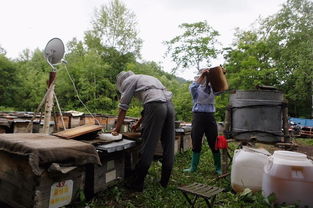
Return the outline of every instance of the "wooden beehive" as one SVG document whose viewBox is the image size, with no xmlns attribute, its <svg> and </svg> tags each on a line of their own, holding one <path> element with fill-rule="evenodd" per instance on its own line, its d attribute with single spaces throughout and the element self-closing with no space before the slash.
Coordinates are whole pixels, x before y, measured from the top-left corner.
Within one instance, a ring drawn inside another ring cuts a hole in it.
<svg viewBox="0 0 313 208">
<path fill-rule="evenodd" d="M 211 84 L 212 88 L 214 92 L 221 92 L 227 90 L 228 90 L 228 85 L 225 74 L 226 72 L 226 71 L 223 67 L 219 66 L 211 68 L 210 68 L 208 76 L 208 79 Z"/>
<path fill-rule="evenodd" d="M 192 149 L 192 141 L 190 132 L 188 133 L 186 133 L 182 134 L 181 141 L 181 151 L 186 151 L 190 149 Z"/>
<path fill-rule="evenodd" d="M 174 147 L 174 154 L 176 154 L 180 152 L 181 142 L 181 137 L 178 135 L 175 136 Z M 156 147 L 155 154 L 157 156 L 162 156 L 163 152 L 163 147 L 162 149 L 161 141 L 159 140 Z"/>
<path fill-rule="evenodd" d="M 40 208 L 51 207 L 60 207 L 69 204 L 74 201 L 79 200 L 79 193 L 84 190 L 84 168 L 73 167 L 69 172 L 65 173 L 52 174 L 45 170 L 40 176 L 34 174 L 29 164 L 28 157 L 9 153 L 4 151 L 0 151 L 0 194 L 0 201 L 5 203 L 12 207 L 18 207 L 29 208 L 36 207 Z"/>
<path fill-rule="evenodd" d="M 124 178 L 125 162 L 124 152 L 120 151 L 122 152 L 117 152 L 109 154 L 99 154 L 100 159 L 102 164 L 102 166 L 94 165 L 94 193 L 97 193 L 106 189 L 111 186 L 115 184 Z"/>
</svg>

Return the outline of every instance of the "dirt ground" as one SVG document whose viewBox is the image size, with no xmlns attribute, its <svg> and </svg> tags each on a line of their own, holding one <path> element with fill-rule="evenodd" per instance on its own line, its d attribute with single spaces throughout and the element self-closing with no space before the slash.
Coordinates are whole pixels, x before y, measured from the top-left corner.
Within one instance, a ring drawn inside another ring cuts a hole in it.
<svg viewBox="0 0 313 208">
<path fill-rule="evenodd" d="M 256 144 L 256 148 L 257 147 L 263 148 L 267 150 L 271 153 L 272 153 L 276 150 L 282 150 L 293 151 L 303 153 L 307 155 L 312 161 L 313 159 L 313 147 L 312 145 L 308 145 L 302 144 L 298 142 L 296 140 L 292 143 L 295 145 L 287 146 L 282 145 L 266 144 Z"/>
<path fill-rule="evenodd" d="M 313 146 L 308 146 L 300 145 L 302 146 L 298 146 L 296 149 L 297 152 L 300 152 L 305 154 L 311 159 L 313 159 Z"/>
<path fill-rule="evenodd" d="M 283 143 L 271 144 L 258 143 L 258 142 L 251 145 L 249 144 L 247 145 L 253 148 L 263 148 L 270 152 L 272 154 L 273 154 L 275 150 L 284 150 L 298 152 L 303 153 L 307 155 L 309 159 L 313 160 L 313 145 L 304 144 L 301 142 L 296 141 L 298 140 L 293 140 L 291 143 L 287 144 Z M 237 147 L 240 146 L 240 143 L 235 142 L 235 148 L 239 148 Z M 231 149 L 233 149 L 232 147 Z"/>
</svg>

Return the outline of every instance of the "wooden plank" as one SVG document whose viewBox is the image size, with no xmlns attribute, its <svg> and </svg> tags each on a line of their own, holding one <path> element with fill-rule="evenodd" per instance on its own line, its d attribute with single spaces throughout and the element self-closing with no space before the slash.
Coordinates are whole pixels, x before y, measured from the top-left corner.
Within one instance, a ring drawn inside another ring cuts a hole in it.
<svg viewBox="0 0 313 208">
<path fill-rule="evenodd" d="M 100 131 L 104 127 L 100 125 L 83 125 L 85 126 L 74 127 L 76 128 L 69 129 L 59 132 L 58 132 L 53 135 L 68 139 L 74 138 L 80 136 L 93 132 Z"/>
<path fill-rule="evenodd" d="M 126 139 L 130 139 L 139 140 L 137 139 L 141 138 L 141 132 L 124 132 L 126 133 L 122 133 L 123 137 L 128 138 Z"/>
</svg>

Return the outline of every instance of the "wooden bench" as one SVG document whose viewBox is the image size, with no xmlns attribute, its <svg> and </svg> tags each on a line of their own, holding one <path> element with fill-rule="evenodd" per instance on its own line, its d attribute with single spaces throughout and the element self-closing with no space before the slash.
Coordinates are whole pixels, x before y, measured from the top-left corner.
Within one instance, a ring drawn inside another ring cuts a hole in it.
<svg viewBox="0 0 313 208">
<path fill-rule="evenodd" d="M 207 205 L 209 208 L 213 207 L 214 202 L 217 194 L 223 191 L 223 189 L 218 187 L 210 186 L 198 183 L 194 183 L 192 184 L 180 187 L 177 188 L 181 191 L 187 200 L 191 207 L 194 207 L 196 202 L 199 197 L 202 197 L 205 201 Z M 188 194 L 190 195 L 194 195 L 194 197 L 193 199 L 189 198 Z"/>
</svg>

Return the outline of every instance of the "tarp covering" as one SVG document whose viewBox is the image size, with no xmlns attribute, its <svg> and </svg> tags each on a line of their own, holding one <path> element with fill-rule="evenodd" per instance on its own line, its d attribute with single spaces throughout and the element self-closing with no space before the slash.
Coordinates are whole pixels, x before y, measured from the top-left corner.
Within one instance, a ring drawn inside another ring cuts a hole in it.
<svg viewBox="0 0 313 208">
<path fill-rule="evenodd" d="M 313 119 L 296 118 L 295 118 L 291 117 L 288 119 L 293 122 L 302 127 L 313 127 Z"/>
<path fill-rule="evenodd" d="M 29 163 L 32 168 L 33 172 L 37 175 L 41 175 L 43 171 L 47 168 L 53 163 L 57 163 L 66 166 L 78 166 L 88 164 L 101 164 L 98 154 L 94 146 L 80 141 L 63 139 L 53 136 L 45 134 L 25 133 L 19 133 L 17 134 L 0 134 L 0 150 L 8 152 L 15 154 L 27 156 L 29 157 Z"/>
</svg>

